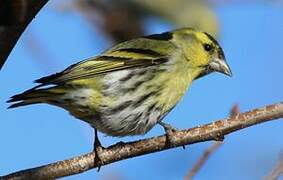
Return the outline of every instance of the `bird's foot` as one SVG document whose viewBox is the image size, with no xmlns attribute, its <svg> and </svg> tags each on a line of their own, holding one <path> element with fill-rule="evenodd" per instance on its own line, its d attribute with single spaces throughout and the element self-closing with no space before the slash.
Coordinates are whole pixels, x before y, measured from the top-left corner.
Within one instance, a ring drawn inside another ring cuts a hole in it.
<svg viewBox="0 0 283 180">
<path fill-rule="evenodd" d="M 159 122 L 160 125 L 164 128 L 166 135 L 166 145 L 170 147 L 171 146 L 173 141 L 172 134 L 172 133 L 177 131 L 179 130 L 173 127 L 169 124 L 163 122 Z M 181 146 L 184 148 L 182 149 L 185 149 L 185 145 Z"/>
<path fill-rule="evenodd" d="M 104 148 L 101 144 L 97 134 L 97 130 L 95 129 L 94 145 L 93 151 L 95 152 L 95 157 L 94 161 L 95 165 L 97 165 L 98 168 L 97 171 L 100 171 L 101 167 L 104 163 L 101 158 L 100 155 L 101 152 Z"/>
</svg>

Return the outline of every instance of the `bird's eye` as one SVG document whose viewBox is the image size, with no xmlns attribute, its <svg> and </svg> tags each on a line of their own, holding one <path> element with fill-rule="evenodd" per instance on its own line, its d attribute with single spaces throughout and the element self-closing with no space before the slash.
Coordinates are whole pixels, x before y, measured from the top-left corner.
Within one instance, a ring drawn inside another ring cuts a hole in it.
<svg viewBox="0 0 283 180">
<path fill-rule="evenodd" d="M 204 44 L 204 48 L 206 52 L 207 51 L 209 52 L 213 49 L 212 45 L 208 44 Z"/>
</svg>

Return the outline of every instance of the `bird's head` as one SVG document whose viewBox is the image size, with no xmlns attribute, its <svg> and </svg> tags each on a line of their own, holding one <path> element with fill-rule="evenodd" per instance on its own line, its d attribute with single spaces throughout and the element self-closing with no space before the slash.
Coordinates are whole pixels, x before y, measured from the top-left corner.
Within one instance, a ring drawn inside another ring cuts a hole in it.
<svg viewBox="0 0 283 180">
<path fill-rule="evenodd" d="M 195 77 L 198 78 L 208 74 L 212 72 L 219 72 L 229 76 L 233 76 L 230 68 L 226 61 L 224 53 L 222 49 L 216 40 L 209 34 L 204 32 L 200 32 L 190 28 L 183 28 L 173 32 L 174 37 L 173 39 L 174 43 L 181 48 L 185 56 L 190 68 L 198 70 L 198 72 Z"/>
</svg>

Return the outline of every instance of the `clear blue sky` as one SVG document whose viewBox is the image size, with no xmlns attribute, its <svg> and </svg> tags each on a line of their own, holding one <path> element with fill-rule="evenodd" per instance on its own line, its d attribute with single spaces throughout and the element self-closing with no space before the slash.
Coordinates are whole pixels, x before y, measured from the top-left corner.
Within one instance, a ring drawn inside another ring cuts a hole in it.
<svg viewBox="0 0 283 180">
<path fill-rule="evenodd" d="M 0 74 L 1 89 L 0 104 L 0 175 L 6 174 L 18 170 L 33 167 L 83 154 L 92 150 L 93 134 L 92 129 L 86 124 L 73 118 L 64 110 L 46 105 L 36 105 L 18 109 L 8 110 L 5 101 L 11 96 L 33 86 L 32 81 L 38 78 L 63 69 L 73 63 L 99 53 L 109 46 L 106 39 L 97 31 L 95 35 L 86 22 L 77 14 L 67 13 L 63 14 L 54 10 L 54 5 L 50 2 L 36 18 L 17 44 Z M 283 14 L 282 7 L 278 7 L 268 4 L 253 4 L 245 5 L 236 4 L 219 7 L 216 10 L 221 22 L 221 43 L 234 75 L 231 79 L 219 74 L 214 74 L 195 82 L 183 100 L 165 119 L 179 129 L 191 127 L 225 117 L 234 103 L 238 103 L 242 111 L 272 103 L 283 101 L 283 87 L 282 83 L 283 69 Z M 262 179 L 276 163 L 280 152 L 283 148 L 282 134 L 283 120 L 267 123 L 237 132 L 226 137 L 224 145 L 214 154 L 196 177 L 198 179 Z M 179 148 L 123 161 L 103 167 L 99 173 L 95 170 L 65 178 L 73 180 L 78 179 L 104 179 L 109 176 L 120 177 L 127 179 L 182 179 L 202 153 L 212 142 L 188 146 L 185 150 Z M 168 30 L 168 26 L 153 20 L 149 20 L 147 29 L 150 34 Z M 104 145 L 109 145 L 121 140 L 126 141 L 143 138 L 143 137 L 135 137 L 119 139 L 105 136 L 100 133 L 100 139 Z M 157 126 L 144 137 L 157 136 L 164 132 Z M 32 51 L 28 49 L 33 45 L 32 38 L 39 39 L 42 47 Z M 40 56 L 36 52 L 41 50 L 40 55 L 45 54 L 45 58 Z"/>
</svg>

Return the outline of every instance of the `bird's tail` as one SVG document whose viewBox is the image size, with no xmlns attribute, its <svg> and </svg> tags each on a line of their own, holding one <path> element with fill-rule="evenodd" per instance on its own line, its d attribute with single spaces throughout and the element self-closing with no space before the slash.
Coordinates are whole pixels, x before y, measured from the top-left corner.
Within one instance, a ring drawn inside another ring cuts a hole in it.
<svg viewBox="0 0 283 180">
<path fill-rule="evenodd" d="M 64 94 L 65 94 L 66 90 L 58 87 L 52 87 L 48 88 L 39 89 L 35 88 L 37 87 L 30 89 L 20 94 L 12 96 L 7 102 L 10 103 L 14 103 L 7 108 L 14 108 L 18 107 L 32 104 L 45 103 L 49 103 L 51 104 L 57 100 L 58 100 L 58 97 Z"/>
</svg>

